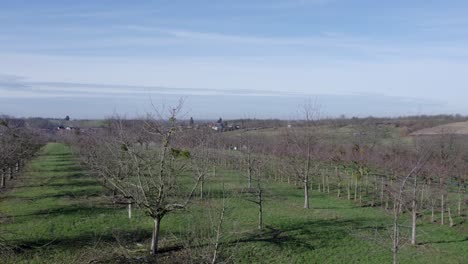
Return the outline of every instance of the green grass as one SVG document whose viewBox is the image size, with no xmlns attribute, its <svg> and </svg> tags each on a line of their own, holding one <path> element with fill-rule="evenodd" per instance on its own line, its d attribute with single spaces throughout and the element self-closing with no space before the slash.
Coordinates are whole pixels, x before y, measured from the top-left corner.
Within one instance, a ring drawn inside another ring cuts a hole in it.
<svg viewBox="0 0 468 264">
<path fill-rule="evenodd" d="M 222 194 L 221 187 L 224 182 L 228 198 L 222 250 L 224 257 L 232 256 L 232 261 L 239 263 L 391 263 L 390 241 L 388 233 L 389 217 L 380 208 L 360 207 L 351 201 L 335 198 L 324 193 L 312 192 L 310 211 L 303 209 L 302 189 L 280 183 L 268 184 L 264 218 L 266 226 L 264 231 L 256 231 L 257 209 L 241 192 L 247 181 L 235 171 L 220 171 L 217 178 L 208 179 L 206 186 L 206 195 L 211 203 L 206 203 L 196 199 L 190 209 L 172 214 L 163 219 L 161 248 L 167 262 L 174 262 L 174 256 L 189 249 L 178 249 L 187 245 L 188 234 L 196 225 L 199 230 L 210 230 L 208 212 L 215 218 L 218 211 L 212 207 L 220 204 Z M 115 256 L 125 254 L 132 256 L 145 255 L 151 231 L 151 220 L 141 212 L 135 212 L 133 220 L 126 218 L 125 208 L 113 204 L 97 181 L 83 171 L 68 147 L 60 144 L 52 143 L 44 147 L 38 157 L 30 163 L 22 178 L 23 182 L 0 199 L 0 212 L 8 217 L 1 224 L 0 231 L 16 250 L 12 254 L 0 256 L 0 263 L 87 263 L 94 259 L 101 259 L 105 256 Z M 453 228 L 432 224 L 422 221 L 419 227 L 419 247 L 403 246 L 400 258 L 402 263 L 463 263 L 468 257 L 468 238 L 466 225 L 461 224 Z M 116 262 L 109 257 L 108 263 Z"/>
<path fill-rule="evenodd" d="M 120 208 L 113 205 L 110 199 L 102 196 L 103 190 L 97 181 L 86 175 L 79 167 L 69 148 L 59 144 L 49 144 L 41 150 L 40 156 L 28 166 L 26 174 L 22 176 L 23 183 L 6 194 L 0 202 L 0 211 L 8 217 L 1 227 L 5 237 L 17 253 L 0 262 L 15 263 L 83 263 L 82 254 L 92 248 L 98 241 L 105 242 L 114 242 L 119 231 L 145 234 L 150 226 L 138 225 L 132 225 L 125 217 Z M 136 214 L 134 221 L 146 224 L 146 221 L 139 221 L 143 216 Z"/>
</svg>

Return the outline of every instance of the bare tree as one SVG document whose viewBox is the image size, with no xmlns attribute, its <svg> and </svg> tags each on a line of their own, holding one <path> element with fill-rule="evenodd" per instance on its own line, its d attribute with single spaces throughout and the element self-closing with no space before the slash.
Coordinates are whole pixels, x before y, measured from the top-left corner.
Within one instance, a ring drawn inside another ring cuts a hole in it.
<svg viewBox="0 0 468 264">
<path fill-rule="evenodd" d="M 320 118 L 320 107 L 315 103 L 308 101 L 301 109 L 301 113 L 304 118 L 304 127 L 294 128 L 294 131 L 286 130 L 284 136 L 285 146 L 284 153 L 287 160 L 285 160 L 284 173 L 290 174 L 292 173 L 298 180 L 302 182 L 304 193 L 304 209 L 310 209 L 310 196 L 309 192 L 311 187 L 311 174 L 317 174 L 319 170 L 318 164 L 312 164 L 314 154 L 318 153 L 318 140 L 314 132 L 314 127 Z"/>
<path fill-rule="evenodd" d="M 219 218 L 217 219 L 217 223 L 212 223 L 212 226 L 214 226 L 215 238 L 213 242 L 213 257 L 211 263 L 213 264 L 217 263 L 220 251 L 221 242 L 223 235 L 223 225 L 225 221 L 226 207 L 226 198 L 224 180 L 223 178 L 222 189 L 222 203 L 219 215 Z"/>
<path fill-rule="evenodd" d="M 410 154 L 405 154 L 400 151 L 399 155 L 394 157 L 399 164 L 400 165 L 394 169 L 396 178 L 393 185 L 389 186 L 388 190 L 393 198 L 393 215 L 392 238 L 393 263 L 398 263 L 398 255 L 401 244 L 401 237 L 399 221 L 403 208 L 407 203 L 407 200 L 414 201 L 414 195 L 411 191 L 409 197 L 408 196 L 406 188 L 411 178 L 416 179 L 419 174 L 429 159 L 431 154 L 430 152 L 424 152 L 419 154 L 412 159 L 411 158 Z M 414 227 L 412 233 L 416 234 L 415 218 L 412 226 Z M 412 210 L 416 210 L 414 206 Z M 405 175 L 405 171 L 407 171 Z"/>
<path fill-rule="evenodd" d="M 125 121 L 115 119 L 112 133 L 106 137 L 99 138 L 97 146 L 101 147 L 92 155 L 88 155 L 94 160 L 92 167 L 105 181 L 124 197 L 131 199 L 137 206 L 143 209 L 154 220 L 151 242 L 151 255 L 157 255 L 161 221 L 170 212 L 185 209 L 189 203 L 200 182 L 202 176 L 195 177 L 192 188 L 190 188 L 181 180 L 187 173 L 191 174 L 190 167 L 191 152 L 187 150 L 177 148 L 175 143 L 177 135 L 180 131 L 177 122 L 177 117 L 182 108 L 182 102 L 174 108 L 159 110 L 154 107 L 156 115 L 148 115 L 141 129 L 148 134 L 148 148 L 142 147 L 131 134 L 126 133 Z M 168 110 L 166 118 L 164 111 Z"/>
<path fill-rule="evenodd" d="M 258 223 L 257 228 L 261 231 L 264 227 L 264 219 L 263 215 L 264 211 L 265 189 L 263 182 L 265 180 L 262 176 L 262 172 L 266 164 L 258 161 L 258 158 L 256 164 L 255 162 L 255 167 L 252 167 L 252 173 L 255 183 L 255 188 L 249 188 L 245 191 L 249 196 L 247 200 L 257 205 L 258 211 Z"/>
<path fill-rule="evenodd" d="M 34 155 L 44 143 L 41 137 L 37 134 L 25 127 L 23 122 L 10 118 L 2 118 L 0 121 L 0 188 L 6 188 L 7 180 L 12 180 L 19 172 L 26 160 L 34 156 Z"/>
<path fill-rule="evenodd" d="M 192 131 L 188 135 L 191 139 L 192 143 L 188 145 L 193 145 L 191 149 L 191 163 L 193 170 L 195 173 L 195 177 L 200 179 L 200 198 L 203 199 L 204 197 L 204 188 L 206 181 L 210 176 L 215 177 L 216 175 L 216 162 L 214 161 L 213 144 L 212 139 L 210 134 L 206 133 L 206 131 L 201 131 L 201 133 L 195 133 Z"/>
</svg>

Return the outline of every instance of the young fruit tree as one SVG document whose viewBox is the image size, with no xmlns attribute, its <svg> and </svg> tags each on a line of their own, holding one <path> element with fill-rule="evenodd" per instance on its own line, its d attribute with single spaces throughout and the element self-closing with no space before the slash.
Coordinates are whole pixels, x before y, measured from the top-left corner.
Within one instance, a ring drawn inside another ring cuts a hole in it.
<svg viewBox="0 0 468 264">
<path fill-rule="evenodd" d="M 147 215 L 153 219 L 153 231 L 151 239 L 151 254 L 157 256 L 161 222 L 166 215 L 176 210 L 185 209 L 189 203 L 201 180 L 202 174 L 192 177 L 190 168 L 191 152 L 176 147 L 174 143 L 180 131 L 177 118 L 183 104 L 179 104 L 176 108 L 165 109 L 166 115 L 161 111 L 156 111 L 156 116 L 148 116 L 142 125 L 141 131 L 143 131 L 148 135 L 137 140 L 141 142 L 142 138 L 149 141 L 144 144 L 139 144 L 125 127 L 120 120 L 115 120 L 114 132 L 104 138 L 100 138 L 97 143 L 101 148 L 93 157 L 99 159 L 95 168 L 100 171 L 100 175 L 124 197 L 128 198 L 140 208 L 144 209 Z"/>
<path fill-rule="evenodd" d="M 282 154 L 284 157 L 283 162 L 284 168 L 283 166 L 284 173 L 289 175 L 292 174 L 298 180 L 302 182 L 304 191 L 304 209 L 310 209 L 310 196 L 309 192 L 311 187 L 311 175 L 317 175 L 319 166 L 318 161 L 313 164 L 314 158 L 320 152 L 319 147 L 319 140 L 314 132 L 314 127 L 320 118 L 320 109 L 315 103 L 307 102 L 300 110 L 304 118 L 303 122 L 304 126 L 286 131 L 283 137 Z"/>
<path fill-rule="evenodd" d="M 408 150 L 393 148 L 385 157 L 387 158 L 383 162 L 386 166 L 388 171 L 390 172 L 391 182 L 387 187 L 387 191 L 393 202 L 393 211 L 392 236 L 391 234 L 392 241 L 393 263 L 398 264 L 398 255 L 403 242 L 400 229 L 401 227 L 400 221 L 403 210 L 410 209 L 412 213 L 412 238 L 415 242 L 416 236 L 416 192 L 418 185 L 418 179 L 423 172 L 432 154 L 430 150 L 408 151 Z"/>
</svg>

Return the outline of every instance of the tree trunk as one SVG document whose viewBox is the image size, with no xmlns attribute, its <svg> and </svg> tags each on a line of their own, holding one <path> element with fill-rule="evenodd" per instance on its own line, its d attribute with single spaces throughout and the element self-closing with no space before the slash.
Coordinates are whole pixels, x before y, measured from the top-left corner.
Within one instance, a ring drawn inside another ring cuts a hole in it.
<svg viewBox="0 0 468 264">
<path fill-rule="evenodd" d="M 338 184 L 338 190 L 337 197 L 340 198 L 341 196 L 341 181 L 339 181 Z"/>
<path fill-rule="evenodd" d="M 341 181 L 339 175 L 338 168 L 339 167 L 335 166 L 335 174 L 337 181 L 338 179 L 338 184 L 337 188 L 338 186 L 337 197 L 340 198 L 341 196 Z"/>
<path fill-rule="evenodd" d="M 385 205 L 384 204 L 383 199 L 384 201 L 384 178 L 382 175 L 381 180 L 381 194 L 380 196 L 381 206 Z"/>
<path fill-rule="evenodd" d="M 416 245 L 416 230 L 417 212 L 417 200 L 416 202 L 417 194 L 417 175 L 415 175 L 414 178 L 413 192 L 412 203 L 412 226 L 411 243 L 412 245 Z"/>
<path fill-rule="evenodd" d="M 435 219 L 435 209 L 434 207 L 435 203 L 434 199 L 431 199 L 431 222 L 434 223 Z"/>
<path fill-rule="evenodd" d="M 365 177 L 365 194 L 367 197 L 368 193 L 368 185 L 369 179 L 368 178 L 368 174 L 366 174 Z"/>
<path fill-rule="evenodd" d="M 417 218 L 416 205 L 416 201 L 417 200 L 413 199 L 412 204 L 412 228 L 411 243 L 412 245 L 416 245 L 416 224 Z"/>
<path fill-rule="evenodd" d="M 220 244 L 221 240 L 222 232 L 222 228 L 224 220 L 225 210 L 226 210 L 225 203 L 225 199 L 223 196 L 223 205 L 220 216 L 218 224 L 216 230 L 216 237 L 214 247 L 213 257 L 211 263 L 214 264 L 217 262 L 217 258 L 218 258 Z"/>
<path fill-rule="evenodd" d="M 304 183 L 304 207 L 305 209 L 309 209 L 309 195 L 308 180 L 309 179 L 305 178 Z"/>
<path fill-rule="evenodd" d="M 398 264 L 398 245 L 394 245 L 393 252 L 393 264 Z"/>
<path fill-rule="evenodd" d="M 396 200 L 395 201 L 394 208 L 394 212 L 393 231 L 392 239 L 393 241 L 393 249 L 392 247 L 393 255 L 393 263 L 396 264 L 398 263 L 398 259 L 399 241 L 399 228 L 398 223 L 399 211 Z"/>
<path fill-rule="evenodd" d="M 204 189 L 204 175 L 203 175 L 200 180 L 200 199 L 203 199 Z"/>
<path fill-rule="evenodd" d="M 311 152 L 310 139 L 308 136 L 307 151 L 307 156 L 305 172 L 304 179 L 304 207 L 305 209 L 309 209 L 309 180 L 311 161 Z"/>
<path fill-rule="evenodd" d="M 385 205 L 385 210 L 388 210 L 389 206 L 389 201 L 390 203 L 389 198 L 390 200 L 389 196 L 390 195 L 387 195 Z M 393 178 L 390 178 L 390 187 L 393 186 Z"/>
<path fill-rule="evenodd" d="M 322 192 L 326 193 L 325 192 L 325 189 L 326 185 L 325 176 L 322 170 Z"/>
<path fill-rule="evenodd" d="M 263 200 L 262 193 L 261 189 L 258 193 L 258 203 L 259 207 L 258 224 L 258 229 L 261 230 L 263 229 Z"/>
<path fill-rule="evenodd" d="M 444 225 L 444 210 L 445 212 L 444 205 L 444 194 L 442 194 L 441 197 L 441 225 Z"/>
<path fill-rule="evenodd" d="M 362 205 L 362 182 L 359 186 L 359 204 Z"/>
<path fill-rule="evenodd" d="M 2 170 L 0 184 L 0 188 L 6 188 L 6 178 L 4 170 L 3 172 Z"/>
<path fill-rule="evenodd" d="M 252 163 L 250 150 L 249 149 L 248 158 L 248 186 L 249 190 L 251 188 L 252 180 Z"/>
<path fill-rule="evenodd" d="M 157 216 L 159 217 L 154 218 L 154 224 L 152 236 L 151 245 L 151 255 L 156 256 L 158 252 L 158 244 L 159 240 L 160 228 L 161 217 Z"/>
<path fill-rule="evenodd" d="M 454 226 L 454 222 L 452 217 L 451 212 L 450 206 L 447 206 L 448 215 L 449 219 L 449 226 L 452 227 Z"/>
<path fill-rule="evenodd" d="M 420 205 L 420 208 L 424 208 L 424 197 L 425 185 L 424 183 L 421 189 Z"/>
<path fill-rule="evenodd" d="M 252 183 L 252 181 L 251 170 L 249 166 L 248 173 L 248 187 L 250 190 Z"/>
<path fill-rule="evenodd" d="M 458 216 L 461 216 L 462 199 L 461 185 L 462 184 L 460 184 L 458 192 L 458 207 L 457 205 L 458 212 Z"/>
<path fill-rule="evenodd" d="M 374 207 L 377 202 L 377 196 L 379 192 L 379 184 L 377 180 L 377 175 L 375 175 L 374 178 L 374 187 L 372 191 L 372 207 Z"/>
<path fill-rule="evenodd" d="M 130 201 L 127 206 L 128 214 L 128 218 L 131 219 L 132 217 L 132 204 Z"/>
<path fill-rule="evenodd" d="M 357 199 L 358 189 L 358 181 L 356 177 L 355 181 L 354 196 L 354 201 L 358 200 Z"/>
<path fill-rule="evenodd" d="M 351 180 L 348 176 L 347 187 L 347 196 L 348 200 L 351 200 L 351 194 L 350 187 L 351 183 L 350 182 Z"/>
</svg>

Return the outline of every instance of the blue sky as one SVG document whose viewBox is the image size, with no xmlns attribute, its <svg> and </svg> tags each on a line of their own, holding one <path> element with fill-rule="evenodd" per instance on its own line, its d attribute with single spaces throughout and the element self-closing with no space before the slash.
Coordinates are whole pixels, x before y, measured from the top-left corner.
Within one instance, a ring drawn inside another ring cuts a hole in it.
<svg viewBox="0 0 468 264">
<path fill-rule="evenodd" d="M 296 118 L 298 106 L 309 98 L 317 100 L 327 115 L 391 116 L 398 115 L 453 113 L 468 114 L 468 106 L 463 100 L 468 97 L 468 2 L 464 1 L 278 0 L 236 1 L 218 0 L 180 1 L 176 0 L 144 1 L 95 0 L 91 1 L 44 0 L 40 1 L 0 0 L 0 113 L 24 116 L 70 116 L 80 118 L 101 118 L 117 112 L 131 116 L 142 114 L 150 108 L 150 101 L 171 103 L 184 95 L 189 114 L 199 118 L 269 117 Z"/>
</svg>

